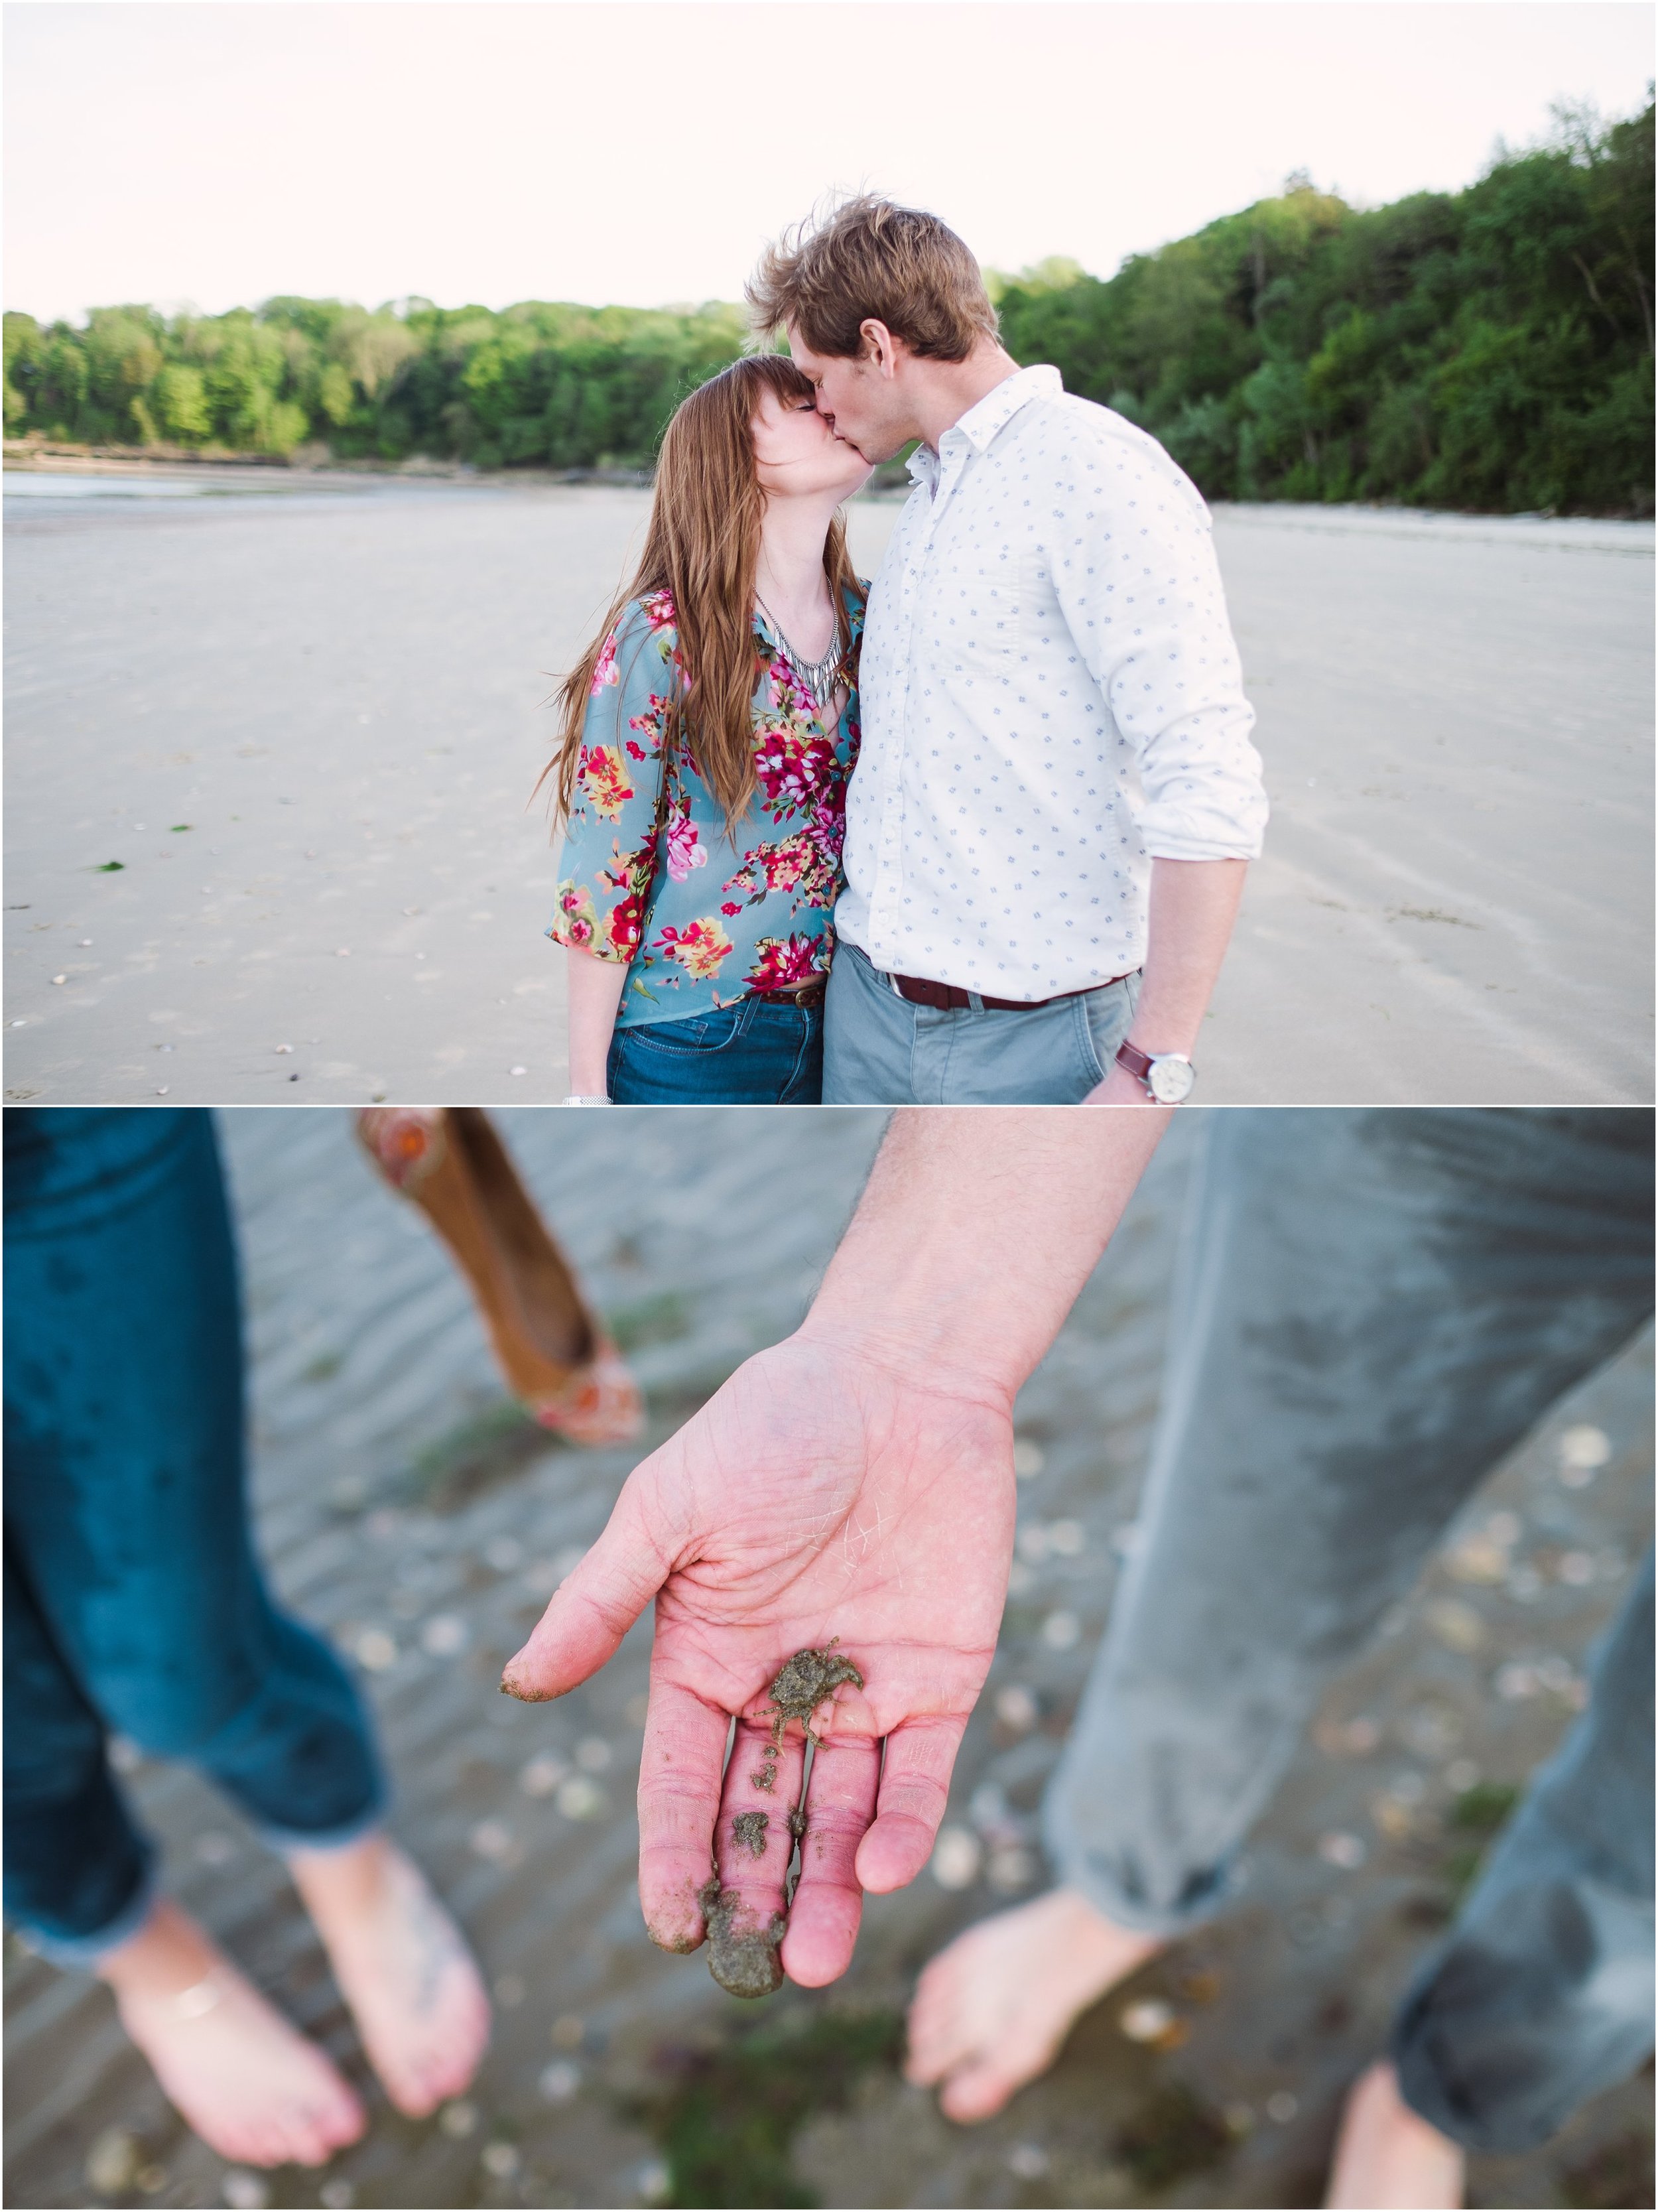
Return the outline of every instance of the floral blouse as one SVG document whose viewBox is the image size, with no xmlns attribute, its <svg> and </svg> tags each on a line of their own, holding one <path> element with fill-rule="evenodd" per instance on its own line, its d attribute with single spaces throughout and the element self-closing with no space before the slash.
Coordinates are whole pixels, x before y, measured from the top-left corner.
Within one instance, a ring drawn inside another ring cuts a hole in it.
<svg viewBox="0 0 1658 2212">
<path fill-rule="evenodd" d="M 732 834 L 683 732 L 671 750 L 662 823 L 665 866 L 656 865 L 664 726 L 669 702 L 681 678 L 674 605 L 665 591 L 629 605 L 600 653 L 587 708 L 550 938 L 629 968 L 616 1023 L 618 1028 L 704 1014 L 737 1003 L 752 992 L 805 982 L 828 971 L 833 950 L 832 912 L 841 889 L 846 787 L 859 747 L 855 690 L 831 735 L 795 676 L 770 625 L 756 614 L 755 632 L 768 657 L 753 700 L 756 797 Z M 862 629 L 863 606 L 847 602 L 854 643 Z"/>
</svg>

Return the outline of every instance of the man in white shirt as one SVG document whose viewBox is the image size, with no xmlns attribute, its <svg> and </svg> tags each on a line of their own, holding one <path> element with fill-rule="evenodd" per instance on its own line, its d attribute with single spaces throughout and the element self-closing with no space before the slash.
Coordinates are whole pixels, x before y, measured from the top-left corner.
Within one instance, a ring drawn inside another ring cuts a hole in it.
<svg viewBox="0 0 1658 2212">
<path fill-rule="evenodd" d="M 845 872 L 826 1017 L 825 1101 L 895 1103 L 1180 1103 L 1194 1081 L 1191 1056 L 1232 927 L 1247 861 L 1258 854 L 1267 807 L 1203 500 L 1157 442 L 1113 411 L 1067 393 L 1052 367 L 1020 368 L 1002 348 L 977 261 L 938 219 L 867 194 L 766 252 L 748 291 L 758 326 L 782 331 L 839 434 L 878 463 L 916 441 L 912 491 L 872 592 L 861 663 L 862 752 L 848 792 Z"/>
</svg>

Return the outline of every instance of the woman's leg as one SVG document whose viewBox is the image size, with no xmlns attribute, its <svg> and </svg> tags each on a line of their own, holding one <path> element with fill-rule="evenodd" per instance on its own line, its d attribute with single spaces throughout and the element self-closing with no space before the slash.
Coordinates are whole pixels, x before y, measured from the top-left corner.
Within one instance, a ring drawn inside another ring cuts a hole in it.
<svg viewBox="0 0 1658 2212">
<path fill-rule="evenodd" d="M 251 1547 L 243 1478 L 241 1360 L 234 1255 L 211 1128 L 207 1115 L 58 1115 L 7 1133 L 21 1170 L 8 1195 L 6 1370 L 9 1528 L 57 1650 L 100 1718 L 156 1753 L 197 1763 L 291 1861 L 387 2091 L 404 2109 L 422 2112 L 470 2076 L 487 2033 L 487 2002 L 463 1945 L 410 1864 L 379 1833 L 383 1791 L 367 1720 L 349 1676 L 321 1639 L 273 1607 Z M 447 1929 L 440 1972 L 432 1930 Z"/>
</svg>

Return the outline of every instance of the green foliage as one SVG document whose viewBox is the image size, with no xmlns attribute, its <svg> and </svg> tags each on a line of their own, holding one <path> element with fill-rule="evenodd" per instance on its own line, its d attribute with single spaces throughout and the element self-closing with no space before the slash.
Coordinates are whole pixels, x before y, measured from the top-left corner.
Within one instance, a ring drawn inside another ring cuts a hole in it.
<svg viewBox="0 0 1658 2212">
<path fill-rule="evenodd" d="M 1080 275 L 1067 283 L 1056 263 L 999 283 L 1004 338 L 1016 358 L 1059 365 L 1070 388 L 1112 405 L 1157 435 L 1211 497 L 1391 501 L 1479 510 L 1652 513 L 1654 110 L 1607 126 L 1585 111 L 1560 108 L 1545 145 L 1502 155 L 1478 183 L 1457 195 L 1418 194 L 1376 210 L 1356 210 L 1292 178 L 1283 192 L 1148 256 L 1132 257 L 1108 282 Z"/>
<path fill-rule="evenodd" d="M 990 281 L 1013 356 L 1057 364 L 1071 389 L 1114 407 L 1157 435 L 1211 497 L 1391 501 L 1487 511 L 1652 512 L 1654 113 L 1607 125 L 1584 109 L 1559 108 L 1545 143 L 1501 155 L 1471 188 L 1357 210 L 1295 176 L 1280 192 L 1097 280 L 1060 257 Z M 284 455 L 311 443 L 342 457 L 394 461 L 419 453 L 495 467 L 649 467 L 664 424 L 682 397 L 742 350 L 742 313 L 723 303 L 663 311 L 527 301 L 499 312 L 411 299 L 373 311 L 347 302 L 280 297 L 218 317 L 167 319 L 142 305 L 95 309 L 82 329 L 11 313 L 3 319 L 7 434 Z"/>
<path fill-rule="evenodd" d="M 669 2054 L 662 2063 L 662 2085 L 632 2107 L 632 2115 L 647 2127 L 664 2154 L 670 2177 L 665 2203 L 673 2207 L 799 2207 L 817 2201 L 793 2174 L 790 2150 L 795 2132 L 815 2112 L 843 2109 L 858 2077 L 869 2069 L 894 2063 L 902 2040 L 902 2026 L 896 2014 L 800 2011 L 738 2037 L 715 2051 Z"/>
<path fill-rule="evenodd" d="M 1442 1866 L 1453 1903 L 1461 1899 L 1473 1884 L 1496 1837 L 1519 1802 L 1521 1791 L 1517 1785 L 1483 1781 L 1460 1794 L 1449 1809 L 1448 1821 L 1456 1838 L 1446 1853 Z"/>
</svg>

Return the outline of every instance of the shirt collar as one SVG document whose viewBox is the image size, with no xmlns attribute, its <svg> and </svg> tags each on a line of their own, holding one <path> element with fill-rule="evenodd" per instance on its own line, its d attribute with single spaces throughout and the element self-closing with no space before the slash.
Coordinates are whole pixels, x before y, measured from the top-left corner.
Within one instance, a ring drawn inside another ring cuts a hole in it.
<svg viewBox="0 0 1658 2212">
<path fill-rule="evenodd" d="M 958 434 L 981 453 L 985 452 L 1014 414 L 1031 401 L 1057 398 L 1064 389 L 1060 369 L 1049 365 L 1037 365 L 1020 369 L 995 386 L 944 434 L 940 444 Z"/>
</svg>

